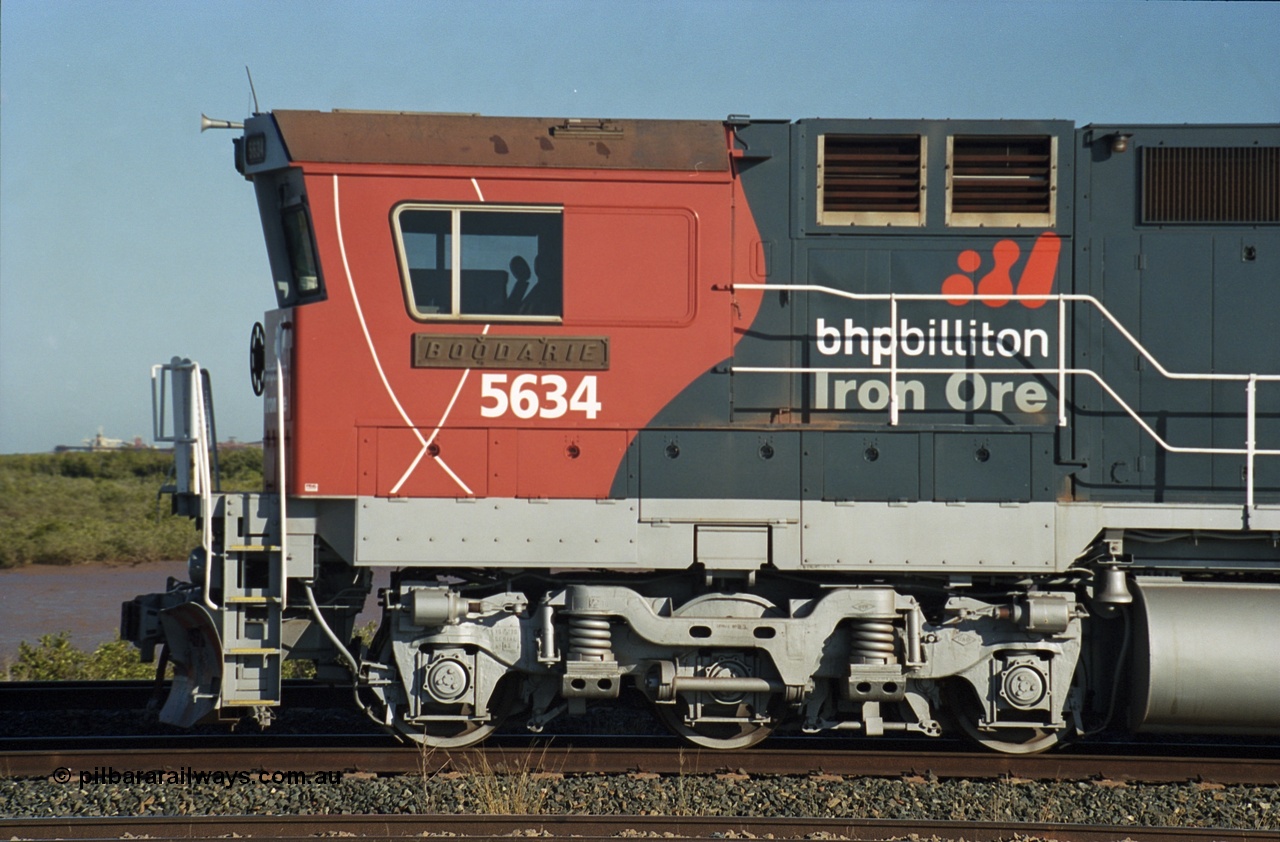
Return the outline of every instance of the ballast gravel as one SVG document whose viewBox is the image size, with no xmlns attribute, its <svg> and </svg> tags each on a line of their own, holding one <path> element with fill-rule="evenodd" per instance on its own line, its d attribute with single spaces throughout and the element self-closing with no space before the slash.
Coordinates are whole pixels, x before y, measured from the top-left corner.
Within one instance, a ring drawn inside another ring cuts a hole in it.
<svg viewBox="0 0 1280 842">
<path fill-rule="evenodd" d="M 0 783 L 0 816 L 14 818 L 88 816 L 358 814 L 619 814 L 676 816 L 815 817 L 1083 823 L 1095 825 L 1166 826 L 1274 829 L 1280 826 L 1280 787 L 1228 786 L 1214 784 L 1138 785 L 1099 781 L 1048 782 L 1008 779 L 982 781 L 824 776 L 677 775 L 580 775 L 452 772 L 384 777 L 350 774 L 323 779 L 284 781 L 282 772 L 261 779 L 257 772 L 204 781 L 126 780 L 7 779 Z"/>
<path fill-rule="evenodd" d="M 1280 787 L 1237 786 L 1205 783 L 1129 784 L 1107 781 L 958 780 L 915 777 L 770 776 L 636 773 L 621 775 L 534 773 L 478 773 L 440 772 L 412 775 L 335 774 L 323 777 L 232 770 L 217 779 L 193 774 L 167 781 L 145 771 L 125 780 L 127 770 L 116 766 L 117 778 L 108 773 L 82 780 L 79 771 L 66 777 L 0 779 L 0 818 L 122 816 L 377 814 L 570 814 L 850 818 L 1016 822 L 1058 822 L 1097 825 L 1280 829 Z M 0 736 L 91 734 L 155 734 L 167 731 L 137 711 L 56 713 L 10 712 L 0 724 Z M 349 711 L 289 711 L 270 730 L 287 733 L 379 733 L 368 721 Z M 634 733 L 649 720 L 638 710 L 618 711 L 618 720 L 556 721 L 570 733 Z"/>
</svg>

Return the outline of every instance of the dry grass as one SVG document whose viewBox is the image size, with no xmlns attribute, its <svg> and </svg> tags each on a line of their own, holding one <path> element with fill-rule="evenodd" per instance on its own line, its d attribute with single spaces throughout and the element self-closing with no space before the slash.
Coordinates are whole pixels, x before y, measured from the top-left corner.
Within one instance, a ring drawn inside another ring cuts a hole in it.
<svg viewBox="0 0 1280 842">
<path fill-rule="evenodd" d="M 445 751 L 440 759 L 441 750 L 421 744 L 419 766 L 424 810 L 432 812 L 451 812 L 444 799 L 446 789 L 454 796 L 454 809 L 460 808 L 466 812 L 491 815 L 531 815 L 544 813 L 551 791 L 551 784 L 563 776 L 560 771 L 547 769 L 546 754 L 550 744 L 544 746 L 540 754 L 522 753 L 514 758 L 502 754 L 496 767 L 487 752 L 469 752 L 455 756 Z"/>
</svg>

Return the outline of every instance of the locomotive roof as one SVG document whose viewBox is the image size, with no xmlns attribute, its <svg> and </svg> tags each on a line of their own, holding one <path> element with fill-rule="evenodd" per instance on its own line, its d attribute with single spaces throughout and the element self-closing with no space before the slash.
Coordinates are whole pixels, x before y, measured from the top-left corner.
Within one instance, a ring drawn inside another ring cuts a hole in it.
<svg viewBox="0 0 1280 842">
<path fill-rule="evenodd" d="M 728 170 L 728 152 L 723 123 L 714 121 L 639 120 L 485 117 L 472 115 L 357 111 L 285 111 L 272 112 L 292 160 L 329 163 L 464 165 L 571 168 L 719 171 Z"/>
</svg>

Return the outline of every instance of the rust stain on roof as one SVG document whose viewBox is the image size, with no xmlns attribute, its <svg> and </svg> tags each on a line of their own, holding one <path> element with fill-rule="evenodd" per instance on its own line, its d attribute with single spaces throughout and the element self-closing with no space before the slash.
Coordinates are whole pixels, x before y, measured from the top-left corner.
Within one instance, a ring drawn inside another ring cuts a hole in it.
<svg viewBox="0 0 1280 842">
<path fill-rule="evenodd" d="M 293 161 L 303 162 L 615 169 L 683 171 L 728 171 L 729 157 L 723 124 L 710 121 L 628 120 L 573 120 L 562 118 L 510 118 L 441 114 L 357 112 L 274 111 L 274 117 Z"/>
</svg>

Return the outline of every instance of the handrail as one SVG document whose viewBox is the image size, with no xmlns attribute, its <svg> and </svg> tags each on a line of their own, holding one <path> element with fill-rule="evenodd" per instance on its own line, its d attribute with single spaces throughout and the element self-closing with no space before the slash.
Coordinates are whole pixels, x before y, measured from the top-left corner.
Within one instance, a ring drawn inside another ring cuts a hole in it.
<svg viewBox="0 0 1280 842">
<path fill-rule="evenodd" d="M 967 373 L 1021 375 L 1056 375 L 1058 379 L 1058 426 L 1067 426 L 1065 379 L 1069 376 L 1089 377 L 1099 384 L 1151 439 L 1167 452 L 1215 455 L 1244 455 L 1246 459 L 1246 514 L 1255 511 L 1254 464 L 1257 456 L 1280 456 L 1280 449 L 1257 448 L 1256 431 L 1256 387 L 1259 382 L 1280 382 L 1280 374 L 1236 373 L 1191 373 L 1169 371 L 1095 296 L 1082 294 L 1011 295 L 1001 294 L 857 293 L 814 284 L 732 284 L 731 290 L 811 292 L 857 301 L 886 301 L 890 304 L 889 347 L 889 424 L 897 427 L 899 420 L 897 375 L 903 371 L 927 375 Z M 1160 435 L 1093 369 L 1068 367 L 1066 363 L 1066 302 L 1080 302 L 1096 308 L 1161 376 L 1173 380 L 1244 382 L 1246 391 L 1246 440 L 1242 448 L 1191 447 L 1171 444 Z M 1013 301 L 1057 302 L 1058 330 L 1058 365 L 1054 368 L 977 368 L 901 367 L 898 359 L 900 346 L 898 308 L 899 301 Z M 884 366 L 837 367 L 731 366 L 732 373 L 817 374 L 885 374 Z"/>
<path fill-rule="evenodd" d="M 210 599 L 212 562 L 211 471 L 209 455 L 210 439 L 201 368 L 197 362 L 174 357 L 170 363 L 152 366 L 153 440 L 174 444 L 175 472 L 175 493 L 197 495 L 200 501 L 202 532 L 202 548 L 205 558 L 202 603 L 213 611 L 219 607 Z M 166 371 L 172 384 L 172 433 L 165 432 Z"/>
<path fill-rule="evenodd" d="M 288 325 L 283 324 L 276 333 L 275 351 L 277 438 L 277 485 L 279 522 L 279 553 L 281 593 L 281 605 L 287 605 L 288 576 L 287 578 L 288 561 L 287 489 L 285 423 L 286 410 L 285 399 L 285 382 L 283 361 L 287 348 L 285 337 Z"/>
<path fill-rule="evenodd" d="M 199 492 L 201 509 L 202 543 L 205 558 L 204 571 L 204 587 L 202 597 L 204 605 L 213 611 L 219 607 L 211 600 L 211 575 L 213 564 L 212 541 L 212 503 L 209 452 L 209 432 L 207 428 L 207 415 L 205 411 L 203 390 L 200 386 L 200 367 L 193 362 L 192 367 L 193 391 L 195 395 L 195 405 L 193 409 L 197 416 L 198 431 L 195 452 L 197 468 L 200 484 Z"/>
</svg>

